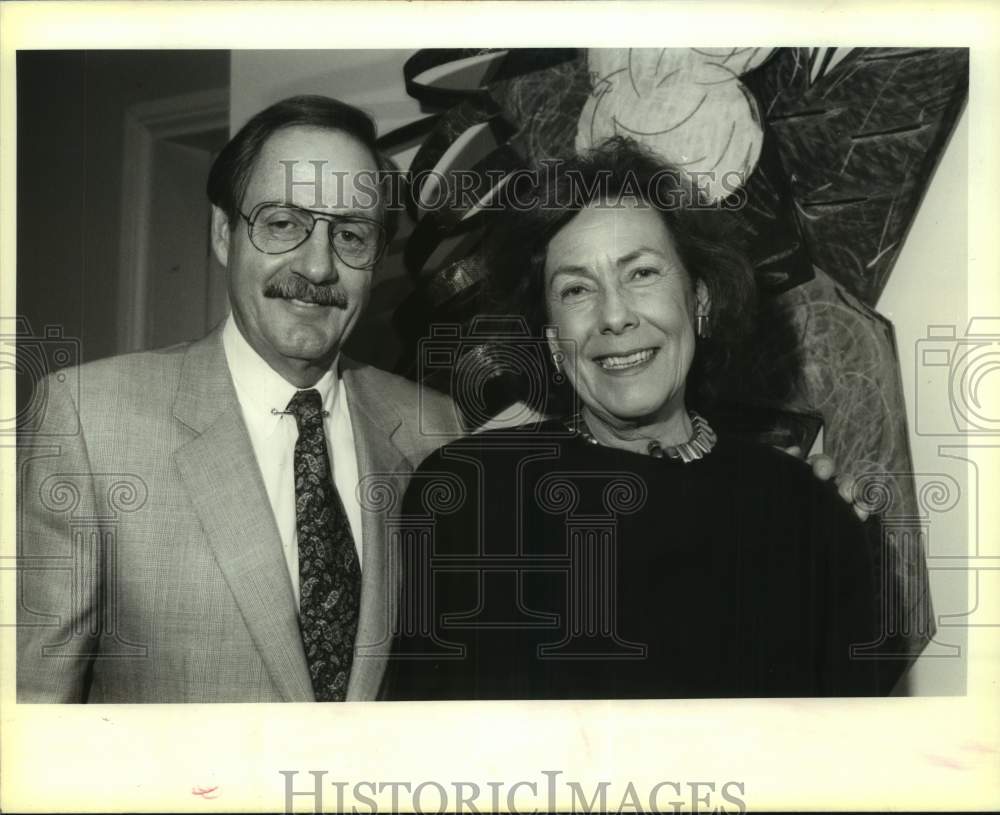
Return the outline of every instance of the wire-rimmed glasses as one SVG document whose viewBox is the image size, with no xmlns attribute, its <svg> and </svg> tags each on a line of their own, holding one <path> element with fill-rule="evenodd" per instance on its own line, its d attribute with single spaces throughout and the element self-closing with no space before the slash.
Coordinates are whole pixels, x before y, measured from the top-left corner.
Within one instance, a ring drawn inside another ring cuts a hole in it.
<svg viewBox="0 0 1000 815">
<path fill-rule="evenodd" d="M 329 222 L 329 238 L 331 247 L 338 259 L 351 268 L 361 270 L 373 268 L 381 258 L 387 243 L 385 230 L 380 222 L 359 216 L 329 214 L 278 202 L 263 202 L 256 205 L 249 214 L 238 211 L 247 223 L 249 239 L 256 249 L 266 254 L 283 254 L 298 248 L 310 237 L 318 220 Z"/>
</svg>

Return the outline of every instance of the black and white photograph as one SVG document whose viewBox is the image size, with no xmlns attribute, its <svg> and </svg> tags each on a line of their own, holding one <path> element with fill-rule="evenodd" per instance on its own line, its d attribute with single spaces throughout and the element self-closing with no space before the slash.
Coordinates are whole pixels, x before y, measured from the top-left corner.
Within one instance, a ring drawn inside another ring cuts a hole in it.
<svg viewBox="0 0 1000 815">
<path fill-rule="evenodd" d="M 927 25 L 873 42 L 858 11 L 850 28 L 769 32 L 768 22 L 694 35 L 591 47 L 592 36 L 572 26 L 544 47 L 512 33 L 502 45 L 470 19 L 472 3 L 426 4 L 463 31 L 406 47 L 420 3 L 288 7 L 289 22 L 334 21 L 396 36 L 265 41 L 280 3 L 245 12 L 261 29 L 246 43 L 228 40 L 195 13 L 161 19 L 203 25 L 200 43 L 96 35 L 39 37 L 23 6 L 3 47 L 4 694 L 6 810 L 199 811 L 744 811 L 763 808 L 988 808 L 1000 802 L 1000 737 L 988 689 L 995 685 L 999 553 L 991 500 L 1000 430 L 997 275 L 972 271 L 995 261 L 996 157 L 978 151 L 995 107 L 966 8 L 958 32 L 930 43 Z M 69 731 L 94 743 L 40 800 L 27 782 L 70 760 Z M 129 781 L 105 794 L 96 775 L 102 748 L 114 753 L 102 772 Z M 508 20 L 537 4 L 500 3 L 491 12 Z M 128 24 L 143 33 L 160 18 L 137 11 Z M 664 24 L 674 4 L 634 4 L 649 7 Z"/>
</svg>

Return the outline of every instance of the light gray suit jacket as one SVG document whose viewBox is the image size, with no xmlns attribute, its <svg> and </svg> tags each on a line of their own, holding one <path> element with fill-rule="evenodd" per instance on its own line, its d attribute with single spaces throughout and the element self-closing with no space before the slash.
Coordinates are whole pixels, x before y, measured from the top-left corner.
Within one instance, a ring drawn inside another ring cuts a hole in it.
<svg viewBox="0 0 1000 815">
<path fill-rule="evenodd" d="M 45 379 L 31 427 L 19 439 L 18 488 L 18 702 L 230 702 L 315 701 L 298 628 L 297 610 L 277 528 L 225 360 L 219 329 L 198 342 L 91 363 Z M 385 668 L 396 579 L 388 568 L 386 525 L 414 467 L 431 451 L 462 432 L 451 400 L 394 375 L 342 359 L 363 493 L 363 568 L 360 622 L 347 699 L 375 699 Z"/>
</svg>

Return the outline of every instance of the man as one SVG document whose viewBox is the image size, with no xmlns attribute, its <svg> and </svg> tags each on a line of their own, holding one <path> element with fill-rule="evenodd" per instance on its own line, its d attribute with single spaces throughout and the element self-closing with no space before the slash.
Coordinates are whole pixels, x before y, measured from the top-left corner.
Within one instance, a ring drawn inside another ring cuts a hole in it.
<svg viewBox="0 0 1000 815">
<path fill-rule="evenodd" d="M 19 615 L 17 681 L 19 702 L 177 702 L 358 700 L 374 698 L 384 673 L 393 587 L 389 579 L 384 511 L 359 497 L 358 479 L 378 477 L 390 492 L 401 492 L 413 467 L 442 440 L 462 432 L 450 402 L 405 380 L 349 360 L 340 352 L 368 299 L 374 269 L 389 240 L 393 218 L 374 175 L 388 166 L 375 149 L 375 126 L 366 114 L 330 98 L 296 96 L 256 115 L 222 151 L 209 174 L 213 251 L 226 269 L 231 316 L 199 342 L 87 364 L 78 369 L 79 394 L 50 376 L 45 413 L 22 439 Z"/>
</svg>

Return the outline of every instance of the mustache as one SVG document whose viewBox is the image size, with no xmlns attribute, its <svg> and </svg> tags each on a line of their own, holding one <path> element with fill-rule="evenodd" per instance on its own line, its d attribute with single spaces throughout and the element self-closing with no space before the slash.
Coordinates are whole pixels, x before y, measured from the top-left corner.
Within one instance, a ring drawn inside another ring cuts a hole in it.
<svg viewBox="0 0 1000 815">
<path fill-rule="evenodd" d="M 300 277 L 290 277 L 270 282 L 265 287 L 263 293 L 265 297 L 277 299 L 295 299 L 324 306 L 331 306 L 341 308 L 346 308 L 348 304 L 348 297 L 342 289 L 333 285 L 327 285 L 317 286 Z"/>
</svg>

